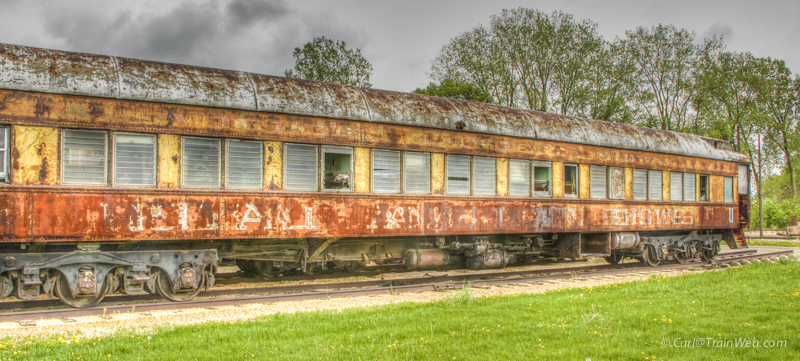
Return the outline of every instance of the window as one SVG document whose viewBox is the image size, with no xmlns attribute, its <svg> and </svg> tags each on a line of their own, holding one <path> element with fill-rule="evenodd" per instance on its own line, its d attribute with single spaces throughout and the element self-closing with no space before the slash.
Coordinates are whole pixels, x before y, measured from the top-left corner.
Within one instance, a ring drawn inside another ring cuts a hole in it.
<svg viewBox="0 0 800 361">
<path fill-rule="evenodd" d="M 684 182 L 683 183 L 684 186 L 683 191 L 683 200 L 692 202 L 696 201 L 696 175 L 691 173 L 684 173 L 683 178 Z"/>
<path fill-rule="evenodd" d="M 531 174 L 530 167 L 530 162 L 526 160 L 513 160 L 509 160 L 509 196 L 526 197 L 530 197 L 530 178 Z"/>
<path fill-rule="evenodd" d="M 564 197 L 577 197 L 578 195 L 579 184 L 578 171 L 578 166 L 574 165 L 564 164 Z"/>
<path fill-rule="evenodd" d="M 470 195 L 470 156 L 446 155 L 446 194 L 463 195 Z"/>
<path fill-rule="evenodd" d="M 323 171 L 322 169 L 323 190 L 344 191 L 353 191 L 353 149 L 344 147 L 331 147 L 323 146 Z"/>
<path fill-rule="evenodd" d="M 62 176 L 63 184 L 70 185 L 98 185 L 102 186 L 107 184 L 107 163 L 106 159 L 107 149 L 107 133 L 95 131 L 63 130 L 62 152 L 63 156 L 62 171 Z"/>
<path fill-rule="evenodd" d="M 749 167 L 746 165 L 738 165 L 738 194 L 749 194 Z"/>
<path fill-rule="evenodd" d="M 430 194 L 430 153 L 420 153 L 404 152 L 404 160 L 403 164 L 404 168 L 404 191 L 408 194 Z"/>
<path fill-rule="evenodd" d="M 670 201 L 683 201 L 683 173 L 675 172 L 670 172 Z"/>
<path fill-rule="evenodd" d="M 698 201 L 709 201 L 709 176 L 707 175 L 700 175 L 699 178 L 699 188 L 700 192 Z"/>
<path fill-rule="evenodd" d="M 596 199 L 607 199 L 607 186 L 606 182 L 607 178 L 607 167 L 602 166 L 590 165 L 590 175 L 591 179 L 590 190 L 590 197 Z"/>
<path fill-rule="evenodd" d="M 221 143 L 219 139 L 198 138 L 184 137 L 182 140 L 182 164 L 181 168 L 182 172 L 181 181 L 182 187 L 189 188 L 220 188 L 220 173 Z"/>
<path fill-rule="evenodd" d="M 609 199 L 618 200 L 624 199 L 625 195 L 625 183 L 624 168 L 620 167 L 608 167 L 608 181 Z"/>
<path fill-rule="evenodd" d="M 733 202 L 734 198 L 733 189 L 733 177 L 724 177 L 724 202 L 729 203 Z"/>
<path fill-rule="evenodd" d="M 639 169 L 633 169 L 633 200 L 647 200 L 647 170 Z"/>
<path fill-rule="evenodd" d="M 8 179 L 8 171 L 7 167 L 8 161 L 8 128 L 4 127 L 0 127 L 0 182 L 6 182 Z"/>
<path fill-rule="evenodd" d="M 492 196 L 496 195 L 496 160 L 493 158 L 477 157 L 473 157 L 473 195 L 483 195 Z"/>
<path fill-rule="evenodd" d="M 317 146 L 311 145 L 289 144 L 285 144 L 285 190 L 310 191 L 316 191 L 318 183 L 317 172 L 318 158 L 318 150 Z"/>
<path fill-rule="evenodd" d="M 648 199 L 658 201 L 662 200 L 662 192 L 663 186 L 662 179 L 662 171 L 654 170 L 649 170 L 648 173 Z"/>
<path fill-rule="evenodd" d="M 151 135 L 114 133 L 114 184 L 119 186 L 152 187 L 156 186 L 156 135 Z"/>
<path fill-rule="evenodd" d="M 378 150 L 372 150 L 372 191 L 376 193 L 400 193 L 400 151 Z"/>
<path fill-rule="evenodd" d="M 227 189 L 235 189 L 258 190 L 263 189 L 263 143 L 258 141 L 226 140 L 226 168 L 225 181 Z"/>
<path fill-rule="evenodd" d="M 546 197 L 551 196 L 551 162 L 536 162 L 532 162 L 533 170 L 533 196 Z"/>
</svg>

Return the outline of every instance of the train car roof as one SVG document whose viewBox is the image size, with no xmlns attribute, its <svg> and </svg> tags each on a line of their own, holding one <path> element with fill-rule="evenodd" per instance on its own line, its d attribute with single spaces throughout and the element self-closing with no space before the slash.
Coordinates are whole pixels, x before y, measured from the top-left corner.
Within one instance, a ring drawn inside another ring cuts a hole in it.
<svg viewBox="0 0 800 361">
<path fill-rule="evenodd" d="M 91 54 L 61 51 L 6 44 L 0 44 L 0 89 L 62 94 L 236 109 L 344 119 L 473 132 L 556 141 L 732 161 L 749 161 L 746 156 L 729 150 L 714 148 L 718 141 L 690 134 L 499 106 L 452 99 L 243 72 Z"/>
</svg>

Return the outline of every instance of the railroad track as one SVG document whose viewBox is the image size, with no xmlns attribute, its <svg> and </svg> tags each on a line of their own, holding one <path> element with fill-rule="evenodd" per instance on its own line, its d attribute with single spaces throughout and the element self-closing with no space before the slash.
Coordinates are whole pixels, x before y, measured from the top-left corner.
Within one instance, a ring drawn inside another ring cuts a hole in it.
<svg viewBox="0 0 800 361">
<path fill-rule="evenodd" d="M 519 284 L 541 283 L 549 281 L 569 280 L 580 274 L 580 278 L 593 277 L 616 276 L 634 273 L 648 274 L 681 269 L 694 269 L 750 260 L 784 256 L 794 253 L 790 250 L 764 253 L 759 254 L 754 249 L 720 254 L 712 262 L 692 261 L 685 264 L 670 264 L 653 267 L 642 266 L 639 262 L 617 265 L 604 265 L 573 267 L 555 269 L 486 273 L 448 276 L 450 275 L 407 279 L 366 281 L 267 287 L 243 289 L 215 290 L 201 293 L 199 297 L 239 296 L 235 297 L 203 299 L 185 302 L 165 302 L 112 305 L 84 309 L 66 308 L 17 311 L 19 308 L 0 314 L 0 322 L 10 322 L 21 321 L 27 325 L 35 325 L 35 320 L 87 316 L 99 316 L 108 317 L 119 313 L 185 309 L 192 308 L 210 308 L 224 306 L 350 297 L 429 291 L 456 290 L 465 286 L 468 281 L 471 287 L 486 287 Z M 26 304 L 31 307 L 46 307 L 51 304 L 63 305 L 57 300 L 40 300 L 42 301 L 6 302 L 0 306 L 9 311 L 12 306 Z M 155 294 L 142 296 L 114 296 L 111 302 L 138 300 L 160 299 Z"/>
</svg>

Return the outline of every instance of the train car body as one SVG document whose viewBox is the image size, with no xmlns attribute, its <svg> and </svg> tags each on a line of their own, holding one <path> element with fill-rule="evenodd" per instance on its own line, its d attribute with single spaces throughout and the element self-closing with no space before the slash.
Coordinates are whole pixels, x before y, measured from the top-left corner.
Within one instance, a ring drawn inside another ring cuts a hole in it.
<svg viewBox="0 0 800 361">
<path fill-rule="evenodd" d="M 213 267 L 220 258 L 236 259 L 242 268 L 266 274 L 288 268 L 363 267 L 404 264 L 410 268 L 441 267 L 462 263 L 470 268 L 499 268 L 518 261 L 540 258 L 576 258 L 588 253 L 599 254 L 614 262 L 629 254 L 651 264 L 664 259 L 714 255 L 723 239 L 733 248 L 749 218 L 749 160 L 720 141 L 687 134 L 454 100 L 255 74 L 0 44 L 0 180 L 0 290 L 29 300 L 47 292 L 78 308 L 95 305 L 104 294 L 117 291 L 133 294 L 155 289 L 171 300 L 191 299 L 202 288 L 213 285 Z"/>
</svg>

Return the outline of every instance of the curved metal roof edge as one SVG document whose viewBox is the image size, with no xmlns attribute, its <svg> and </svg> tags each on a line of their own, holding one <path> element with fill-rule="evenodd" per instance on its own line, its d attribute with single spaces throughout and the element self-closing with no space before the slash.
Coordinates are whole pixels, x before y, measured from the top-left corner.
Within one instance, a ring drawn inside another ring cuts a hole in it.
<svg viewBox="0 0 800 361">
<path fill-rule="evenodd" d="M 750 161 L 744 154 L 714 148 L 700 136 L 596 120 L 423 95 L 280 77 L 252 73 L 100 55 L 53 50 L 0 43 L 0 89 L 99 97 L 303 115 L 457 130 L 526 138 L 595 145 L 605 147 L 733 161 Z M 646 149 L 625 137 L 642 137 Z M 577 140 L 575 131 L 582 135 Z M 672 143 L 664 142 L 671 137 Z"/>
</svg>

